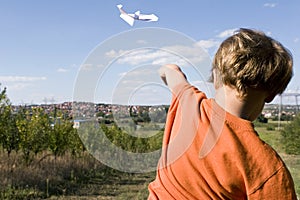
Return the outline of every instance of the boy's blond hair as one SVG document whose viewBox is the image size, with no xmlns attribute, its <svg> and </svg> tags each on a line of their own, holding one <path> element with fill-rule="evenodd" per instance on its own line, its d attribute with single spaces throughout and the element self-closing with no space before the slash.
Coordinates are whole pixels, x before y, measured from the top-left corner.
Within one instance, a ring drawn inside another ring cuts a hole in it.
<svg viewBox="0 0 300 200">
<path fill-rule="evenodd" d="M 249 29 L 241 29 L 233 35 L 225 40 L 220 46 L 214 57 L 212 67 L 212 71 L 214 71 L 215 76 L 211 76 L 215 80 L 216 88 L 223 84 L 236 88 L 242 98 L 247 95 L 247 88 L 257 89 L 269 92 L 270 95 L 275 95 L 283 93 L 293 75 L 293 68 L 292 70 L 293 62 L 292 55 L 282 44 L 261 32 Z"/>
</svg>

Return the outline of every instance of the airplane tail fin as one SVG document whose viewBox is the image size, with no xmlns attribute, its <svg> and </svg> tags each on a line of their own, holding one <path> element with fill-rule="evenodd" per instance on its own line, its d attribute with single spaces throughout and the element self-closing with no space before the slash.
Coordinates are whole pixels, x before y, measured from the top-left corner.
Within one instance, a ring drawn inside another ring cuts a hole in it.
<svg viewBox="0 0 300 200">
<path fill-rule="evenodd" d="M 137 16 L 141 15 L 140 14 L 140 11 L 136 11 L 135 14 Z"/>
<path fill-rule="evenodd" d="M 119 4 L 116 6 L 120 9 L 124 6 L 120 4 Z"/>
</svg>

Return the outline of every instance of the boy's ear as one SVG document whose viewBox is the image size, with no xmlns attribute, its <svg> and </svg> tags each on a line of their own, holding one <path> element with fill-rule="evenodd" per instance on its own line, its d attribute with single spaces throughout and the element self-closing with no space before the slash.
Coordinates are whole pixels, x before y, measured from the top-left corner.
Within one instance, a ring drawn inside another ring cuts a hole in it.
<svg viewBox="0 0 300 200">
<path fill-rule="evenodd" d="M 272 95 L 270 95 L 265 98 L 265 102 L 267 103 L 271 103 L 269 102 L 273 101 L 273 99 L 274 99 L 276 95 L 270 94 Z"/>
</svg>

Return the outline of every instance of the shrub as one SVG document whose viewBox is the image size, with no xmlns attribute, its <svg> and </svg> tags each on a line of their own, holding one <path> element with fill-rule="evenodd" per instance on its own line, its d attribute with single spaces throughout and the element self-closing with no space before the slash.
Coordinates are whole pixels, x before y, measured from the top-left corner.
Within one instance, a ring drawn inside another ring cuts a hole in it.
<svg viewBox="0 0 300 200">
<path fill-rule="evenodd" d="M 282 136 L 282 142 L 284 146 L 286 153 L 291 154 L 295 154 L 300 155 L 300 114 L 298 114 L 291 123 L 287 124 L 281 132 Z"/>
</svg>

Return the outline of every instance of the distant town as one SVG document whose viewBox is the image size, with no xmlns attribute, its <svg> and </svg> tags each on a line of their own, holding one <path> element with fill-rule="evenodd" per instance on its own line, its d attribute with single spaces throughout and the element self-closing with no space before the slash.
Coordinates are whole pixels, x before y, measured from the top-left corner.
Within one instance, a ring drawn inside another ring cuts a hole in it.
<svg viewBox="0 0 300 200">
<path fill-rule="evenodd" d="M 19 105 L 11 106 L 16 113 L 19 109 L 24 108 L 29 110 L 37 108 L 41 108 L 45 112 L 53 117 L 58 117 L 73 120 L 80 120 L 91 118 L 97 118 L 101 122 L 109 124 L 113 122 L 114 120 L 122 118 L 131 117 L 135 118 L 135 122 L 155 121 L 156 122 L 163 123 L 165 120 L 166 114 L 169 106 L 167 105 L 144 106 L 134 105 L 119 105 L 99 103 L 93 104 L 95 103 L 71 102 L 62 102 L 64 103 L 50 104 L 28 105 Z M 299 111 L 299 105 L 285 105 L 273 104 L 266 104 L 262 112 L 262 116 L 267 119 L 278 120 L 280 115 L 280 120 L 292 120 L 296 116 Z M 60 113 L 59 117 L 57 113 Z"/>
<path fill-rule="evenodd" d="M 17 113 L 20 109 L 24 109 L 29 110 L 40 108 L 41 109 L 52 118 L 56 118 L 60 119 L 63 118 L 66 120 L 74 120 L 74 123 L 78 123 L 78 121 L 83 121 L 96 118 L 100 123 L 110 124 L 118 120 L 123 123 L 127 121 L 132 121 L 133 118 L 134 123 L 153 122 L 157 123 L 161 123 L 165 122 L 166 116 L 169 106 L 167 105 L 144 106 L 134 105 L 120 105 L 99 103 L 71 102 L 63 102 L 65 103 L 49 104 L 27 105 L 12 105 L 13 111 Z"/>
<path fill-rule="evenodd" d="M 280 107 L 280 104 L 266 104 L 262 112 L 263 117 L 268 118 L 266 119 L 271 119 L 276 121 L 279 120 L 279 116 L 280 116 L 280 120 L 285 121 L 289 121 L 293 119 L 297 114 L 299 111 L 299 105 L 281 105 Z"/>
</svg>

